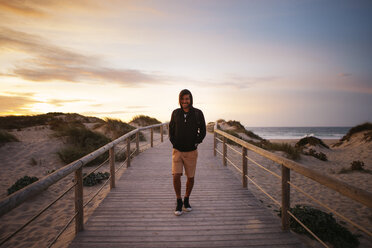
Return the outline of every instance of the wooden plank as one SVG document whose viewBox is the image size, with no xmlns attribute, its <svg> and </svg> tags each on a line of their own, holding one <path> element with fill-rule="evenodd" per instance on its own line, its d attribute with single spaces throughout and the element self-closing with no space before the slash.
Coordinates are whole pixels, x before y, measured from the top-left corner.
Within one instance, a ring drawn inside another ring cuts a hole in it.
<svg viewBox="0 0 372 248">
<path fill-rule="evenodd" d="M 199 154 L 195 177 L 194 187 L 190 196 L 190 203 L 193 207 L 193 211 L 177 216 L 173 215 L 176 204 L 176 197 L 174 192 L 171 171 L 171 145 L 168 140 L 142 153 L 132 160 L 132 164 L 116 183 L 116 187 L 111 191 L 94 212 L 85 224 L 84 232 L 79 233 L 69 247 L 235 247 L 302 247 L 302 243 L 290 232 L 281 231 L 280 219 L 267 210 L 247 189 L 242 187 L 240 183 L 228 168 L 224 167 L 221 161 L 210 152 L 210 148 L 213 144 L 213 135 L 207 134 L 206 140 L 198 147 Z M 181 178 L 182 183 L 181 192 L 184 196 L 186 179 L 185 174 Z"/>
</svg>

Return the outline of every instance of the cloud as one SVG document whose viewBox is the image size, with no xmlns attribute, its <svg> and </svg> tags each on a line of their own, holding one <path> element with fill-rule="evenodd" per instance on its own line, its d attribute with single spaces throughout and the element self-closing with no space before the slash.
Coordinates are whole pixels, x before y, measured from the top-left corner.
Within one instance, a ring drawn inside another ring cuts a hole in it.
<svg viewBox="0 0 372 248">
<path fill-rule="evenodd" d="M 64 103 L 80 102 L 82 101 L 80 100 L 66 100 L 54 99 L 50 99 L 52 100 L 48 100 L 47 103 L 53 105 L 57 107 L 60 107 L 64 105 Z"/>
<path fill-rule="evenodd" d="M 31 112 L 30 109 L 33 104 L 38 103 L 40 102 L 38 101 L 26 96 L 10 96 L 0 95 L 0 114 L 15 114 L 13 113 L 20 114 L 28 114 Z"/>
<path fill-rule="evenodd" d="M 236 76 L 232 75 L 234 76 L 228 76 L 224 79 L 219 81 L 213 80 L 204 80 L 206 81 L 188 79 L 184 79 L 184 81 L 187 81 L 201 87 L 214 88 L 225 88 L 223 89 L 230 88 L 238 89 L 242 90 L 247 89 L 259 84 L 267 83 L 271 83 L 281 78 L 272 76 L 262 77 L 252 77 Z"/>
<path fill-rule="evenodd" d="M 338 76 L 341 77 L 348 77 L 352 75 L 351 73 L 339 73 Z"/>
<path fill-rule="evenodd" d="M 96 56 L 88 56 L 75 52 L 50 44 L 40 36 L 34 35 L 5 28 L 0 28 L 0 48 L 5 48 L 23 52 L 31 56 L 31 58 L 26 59 L 14 66 L 6 76 L 19 77 L 30 81 L 45 82 L 56 80 L 71 82 L 79 82 L 92 81 L 108 83 L 117 83 L 126 87 L 137 87 L 143 84 L 150 84 L 154 83 L 161 84 L 165 84 L 167 80 L 162 76 L 143 72 L 139 70 L 127 69 L 116 69 L 107 67 L 100 65 L 100 58 Z"/>
<path fill-rule="evenodd" d="M 59 11 L 64 11 L 72 9 L 76 10 L 77 9 L 83 11 L 90 11 L 94 10 L 99 11 L 101 10 L 103 6 L 102 4 L 98 5 L 95 1 L 89 0 L 78 0 L 80 1 L 72 0 L 66 0 L 62 1 L 56 0 L 29 0 L 25 1 L 19 0 L 11 0 L 13 1 L 5 0 L 0 0 L 0 10 L 2 10 L 7 14 L 13 15 L 17 17 L 44 18 L 52 16 L 54 12 L 55 13 Z"/>
</svg>

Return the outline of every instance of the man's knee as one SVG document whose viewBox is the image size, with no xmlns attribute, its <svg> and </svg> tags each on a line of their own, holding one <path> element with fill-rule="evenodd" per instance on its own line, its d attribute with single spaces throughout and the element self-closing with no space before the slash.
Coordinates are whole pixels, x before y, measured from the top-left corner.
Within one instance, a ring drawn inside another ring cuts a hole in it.
<svg viewBox="0 0 372 248">
<path fill-rule="evenodd" d="M 174 178 L 178 178 L 181 177 L 182 173 L 174 173 L 173 176 Z"/>
<path fill-rule="evenodd" d="M 192 181 L 194 181 L 194 177 L 188 177 L 187 180 Z"/>
</svg>

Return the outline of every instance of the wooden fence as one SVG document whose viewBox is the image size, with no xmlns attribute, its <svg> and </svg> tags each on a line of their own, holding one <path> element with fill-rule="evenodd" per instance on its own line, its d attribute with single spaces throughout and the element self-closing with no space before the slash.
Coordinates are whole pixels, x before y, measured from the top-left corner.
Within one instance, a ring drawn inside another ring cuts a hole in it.
<svg viewBox="0 0 372 248">
<path fill-rule="evenodd" d="M 0 202 L 0 216 L 4 215 L 24 202 L 28 199 L 39 194 L 46 189 L 72 173 L 75 173 L 75 183 L 44 208 L 31 218 L 24 223 L 21 227 L 4 239 L 0 241 L 0 246 L 8 241 L 29 224 L 70 191 L 74 188 L 75 190 L 75 213 L 69 220 L 63 228 L 49 245 L 48 247 L 50 247 L 56 242 L 59 237 L 67 228 L 72 221 L 75 220 L 75 234 L 84 229 L 84 207 L 88 205 L 99 192 L 110 182 L 110 189 L 115 188 L 115 175 L 121 167 L 125 164 L 129 167 L 130 165 L 131 157 L 135 154 L 139 154 L 140 149 L 139 140 L 139 135 L 141 131 L 150 129 L 150 146 L 153 147 L 154 143 L 153 133 L 155 128 L 160 128 L 160 141 L 163 142 L 164 126 L 168 131 L 169 136 L 169 122 L 164 123 L 138 128 L 129 132 L 113 141 L 85 156 L 61 168 L 47 176 L 10 195 Z M 85 204 L 83 201 L 83 179 L 90 175 L 104 165 L 107 162 L 109 162 L 110 168 L 110 175 L 103 185 Z M 83 177 L 83 166 L 92 161 L 103 154 L 108 151 L 109 155 L 108 159 L 99 165 L 93 170 Z M 126 160 L 117 168 L 115 168 L 115 147 L 122 142 L 126 142 Z M 136 141 L 136 147 L 131 154 L 131 141 Z"/>
<path fill-rule="evenodd" d="M 285 230 L 289 229 L 290 221 L 290 216 L 296 221 L 324 246 L 329 247 L 295 216 L 289 211 L 290 207 L 290 186 L 344 220 L 365 233 L 371 237 L 372 237 L 372 233 L 362 226 L 358 224 L 316 199 L 294 184 L 290 180 L 290 171 L 292 170 L 318 183 L 370 208 L 372 208 L 372 194 L 366 191 L 345 183 L 334 178 L 322 174 L 317 171 L 308 168 L 296 162 L 277 155 L 247 142 L 219 129 L 217 121 L 216 120 L 214 128 L 214 145 L 213 152 L 215 157 L 218 152 L 222 157 L 223 165 L 227 166 L 227 162 L 231 163 L 242 175 L 242 186 L 247 188 L 247 179 L 255 185 L 260 190 L 274 202 L 277 206 L 281 207 L 281 213 L 282 229 Z M 248 160 L 252 162 L 260 168 L 280 179 L 281 179 L 281 204 L 269 194 L 256 182 L 248 175 L 247 162 Z M 281 165 L 281 175 L 278 174 L 266 168 L 250 158 L 247 154 L 247 150 L 250 150 Z M 228 145 L 233 151 L 241 155 L 242 163 L 241 169 L 228 158 L 227 153 L 227 149 Z M 241 146 L 241 152 L 232 147 L 227 144 L 227 140 L 231 140 L 236 144 Z M 222 151 L 217 150 L 217 142 L 222 142 Z M 222 139 L 218 138 L 217 135 L 221 135 Z"/>
</svg>

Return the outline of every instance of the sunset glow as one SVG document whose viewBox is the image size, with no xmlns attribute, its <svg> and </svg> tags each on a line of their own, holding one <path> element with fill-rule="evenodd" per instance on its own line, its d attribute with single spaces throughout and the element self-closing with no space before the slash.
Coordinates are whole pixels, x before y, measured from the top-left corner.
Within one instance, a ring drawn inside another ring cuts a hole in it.
<svg viewBox="0 0 372 248">
<path fill-rule="evenodd" d="M 127 122 L 136 114 L 145 114 L 163 121 L 169 121 L 172 110 L 178 107 L 178 93 L 186 87 L 194 95 L 194 106 L 203 110 L 207 122 L 222 118 L 228 120 L 240 120 L 245 126 L 352 126 L 372 119 L 372 16 L 372 5 L 370 1 L 153 1 L 0 1 L 0 115 L 36 114 L 50 112 L 74 112 L 86 115 L 119 118 Z"/>
</svg>

